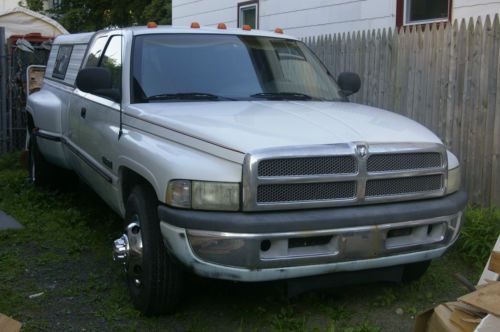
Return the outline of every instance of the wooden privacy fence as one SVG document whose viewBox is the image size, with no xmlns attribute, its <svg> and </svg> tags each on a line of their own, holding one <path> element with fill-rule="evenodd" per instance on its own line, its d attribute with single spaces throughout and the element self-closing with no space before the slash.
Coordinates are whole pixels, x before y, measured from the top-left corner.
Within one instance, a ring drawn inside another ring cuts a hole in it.
<svg viewBox="0 0 500 332">
<path fill-rule="evenodd" d="M 421 123 L 436 133 L 448 147 L 461 160 L 464 184 L 470 196 L 470 201 L 483 205 L 500 205 L 500 23 L 498 13 L 492 22 L 490 16 L 484 21 L 456 21 L 452 24 L 420 26 L 398 31 L 382 30 L 313 37 L 304 40 L 324 62 L 334 76 L 344 71 L 354 71 L 362 77 L 362 89 L 350 99 L 356 102 L 390 110 L 409 117 Z"/>
</svg>

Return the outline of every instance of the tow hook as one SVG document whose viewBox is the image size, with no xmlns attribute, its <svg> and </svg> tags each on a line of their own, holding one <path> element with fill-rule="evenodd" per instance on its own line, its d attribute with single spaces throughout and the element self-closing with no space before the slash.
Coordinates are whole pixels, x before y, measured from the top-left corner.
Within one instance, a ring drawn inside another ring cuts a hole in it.
<svg viewBox="0 0 500 332">
<path fill-rule="evenodd" d="M 128 257 L 129 251 L 129 243 L 128 238 L 126 234 L 124 234 L 119 238 L 115 240 L 114 239 L 113 250 L 113 259 L 114 261 L 123 265 L 126 265 Z"/>
</svg>

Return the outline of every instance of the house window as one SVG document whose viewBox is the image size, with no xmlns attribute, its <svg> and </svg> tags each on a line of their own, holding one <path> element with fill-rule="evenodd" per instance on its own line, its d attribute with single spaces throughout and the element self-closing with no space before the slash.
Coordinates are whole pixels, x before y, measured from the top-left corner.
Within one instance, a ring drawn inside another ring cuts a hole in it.
<svg viewBox="0 0 500 332">
<path fill-rule="evenodd" d="M 259 14 L 258 9 L 258 1 L 247 1 L 249 2 L 238 3 L 238 25 L 241 29 L 244 25 L 248 25 L 252 27 L 252 29 L 258 29 L 258 18 Z"/>
<path fill-rule="evenodd" d="M 404 21 L 405 25 L 422 24 L 436 22 L 445 22 L 450 20 L 450 12 L 451 0 L 404 0 Z"/>
<path fill-rule="evenodd" d="M 61 45 L 59 48 L 56 58 L 55 65 L 53 70 L 52 77 L 64 80 L 69 63 L 73 47 L 72 45 Z"/>
</svg>

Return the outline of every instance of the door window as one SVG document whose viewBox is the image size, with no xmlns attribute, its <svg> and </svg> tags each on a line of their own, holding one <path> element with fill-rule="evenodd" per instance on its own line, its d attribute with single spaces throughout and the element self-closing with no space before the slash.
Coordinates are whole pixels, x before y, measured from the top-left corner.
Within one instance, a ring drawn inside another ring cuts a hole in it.
<svg viewBox="0 0 500 332">
<path fill-rule="evenodd" d="M 92 45 L 88 55 L 85 67 L 95 67 L 99 66 L 99 63 L 103 52 L 107 41 L 107 37 L 101 37 L 97 39 L 96 39 L 94 43 Z"/>
<path fill-rule="evenodd" d="M 122 36 L 112 36 L 107 46 L 103 56 L 98 66 L 107 68 L 112 72 L 113 88 L 116 89 L 121 89 L 121 81 L 122 59 Z"/>
</svg>

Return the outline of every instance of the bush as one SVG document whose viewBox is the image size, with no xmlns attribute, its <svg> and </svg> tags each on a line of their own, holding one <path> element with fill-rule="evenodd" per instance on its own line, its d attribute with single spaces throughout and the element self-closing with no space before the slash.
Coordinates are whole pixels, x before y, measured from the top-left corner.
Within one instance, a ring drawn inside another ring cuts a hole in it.
<svg viewBox="0 0 500 332">
<path fill-rule="evenodd" d="M 474 207 L 468 209 L 465 214 L 465 224 L 461 232 L 461 237 L 458 243 L 458 248 L 467 260 L 478 266 L 484 266 L 500 233 L 500 210 L 496 208 L 478 208 Z"/>
</svg>

